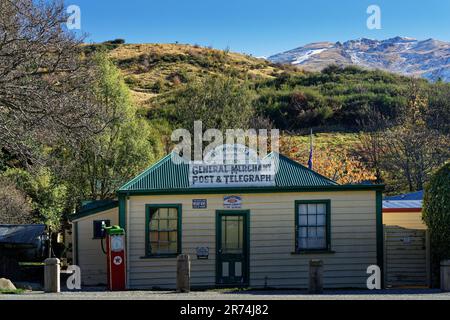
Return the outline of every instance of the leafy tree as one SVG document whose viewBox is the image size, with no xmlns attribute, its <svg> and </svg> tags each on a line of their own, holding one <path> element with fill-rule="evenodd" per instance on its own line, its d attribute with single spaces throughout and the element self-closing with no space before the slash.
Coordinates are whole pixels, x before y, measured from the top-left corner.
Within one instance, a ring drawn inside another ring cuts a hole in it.
<svg viewBox="0 0 450 320">
<path fill-rule="evenodd" d="M 67 193 L 67 189 L 65 185 L 58 183 L 58 181 L 48 168 L 41 168 L 32 173 L 21 169 L 9 169 L 3 173 L 3 177 L 15 182 L 15 187 L 28 196 L 31 200 L 29 205 L 34 212 L 35 221 L 46 224 L 51 232 L 55 232 L 60 229 L 61 221 L 61 215 L 65 208 Z M 28 215 L 24 212 L 24 218 Z"/>
<path fill-rule="evenodd" d="M 131 100 L 129 91 L 119 71 L 104 53 L 98 53 L 95 58 L 96 65 L 99 70 L 99 76 L 94 87 L 96 102 L 104 107 L 111 120 L 100 134 L 94 135 L 82 141 L 74 148 L 68 148 L 61 146 L 56 152 L 65 159 L 59 164 L 62 171 L 68 168 L 66 175 L 71 190 L 75 199 L 103 199 L 115 197 L 115 190 L 159 157 L 163 152 L 159 133 L 151 127 L 146 119 L 137 116 L 136 109 Z"/>
<path fill-rule="evenodd" d="M 432 265 L 435 285 L 439 283 L 439 269 L 440 261 L 446 259 L 450 259 L 450 163 L 447 163 L 434 174 L 427 185 L 425 189 L 423 208 L 423 219 L 427 226 L 430 233 L 431 253 Z"/>
<path fill-rule="evenodd" d="M 209 76 L 200 81 L 189 83 L 186 87 L 176 91 L 174 95 L 170 97 L 170 110 L 178 125 L 193 132 L 193 127 L 194 121 L 202 121 L 204 129 L 214 128 L 221 130 L 236 128 L 246 129 L 249 128 L 251 120 L 255 115 L 255 111 L 253 105 L 254 95 L 246 84 L 229 78 L 225 78 L 218 76 Z"/>
<path fill-rule="evenodd" d="M 31 224 L 35 220 L 32 215 L 30 202 L 27 196 L 23 191 L 18 189 L 13 181 L 6 177 L 0 177 L 0 224 Z"/>
</svg>

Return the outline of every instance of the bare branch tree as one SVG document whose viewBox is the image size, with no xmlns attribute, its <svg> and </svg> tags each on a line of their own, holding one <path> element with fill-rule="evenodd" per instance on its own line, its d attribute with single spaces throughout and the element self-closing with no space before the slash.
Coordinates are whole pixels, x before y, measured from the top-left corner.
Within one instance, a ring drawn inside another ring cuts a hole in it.
<svg viewBox="0 0 450 320">
<path fill-rule="evenodd" d="M 102 111 L 94 101 L 91 90 L 92 84 L 95 78 L 95 69 L 91 65 L 90 59 L 86 59 L 82 54 L 81 39 L 76 38 L 72 33 L 64 29 L 64 24 L 67 18 L 62 1 L 2 0 L 0 4 L 0 146 L 20 156 L 27 158 L 33 155 L 33 149 L 42 143 L 51 143 L 62 139 L 77 140 L 82 139 L 83 135 L 102 130 L 102 122 L 98 117 Z"/>
<path fill-rule="evenodd" d="M 359 136 L 360 143 L 357 147 L 357 152 L 358 154 L 370 168 L 374 170 L 376 179 L 375 183 L 383 183 L 384 181 L 381 167 L 383 155 L 385 151 L 384 140 L 384 131 L 388 125 L 387 119 L 374 107 L 366 106 L 368 115 L 367 119 L 362 120 L 358 122 L 362 130 Z"/>
</svg>

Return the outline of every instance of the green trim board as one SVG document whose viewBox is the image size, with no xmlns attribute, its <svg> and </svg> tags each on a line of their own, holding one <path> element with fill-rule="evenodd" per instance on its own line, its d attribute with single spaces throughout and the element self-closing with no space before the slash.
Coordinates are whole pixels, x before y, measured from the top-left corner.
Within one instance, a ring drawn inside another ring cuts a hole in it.
<svg viewBox="0 0 450 320">
<path fill-rule="evenodd" d="M 333 253 L 331 249 L 331 200 L 327 199 L 323 200 L 296 200 L 295 203 L 295 248 L 294 252 L 299 254 L 304 253 Z M 299 223 L 299 204 L 326 204 L 326 248 L 314 249 L 304 249 L 300 250 L 298 241 Z"/>
<path fill-rule="evenodd" d="M 246 194 L 271 193 L 307 192 L 348 191 L 383 191 L 385 186 L 383 185 L 329 185 L 331 186 L 309 187 L 273 187 L 231 188 L 199 188 L 177 189 L 158 189 L 131 191 L 118 191 L 118 195 L 170 195 L 193 194 L 197 195 L 208 194 L 226 194 L 235 193 Z"/>
<path fill-rule="evenodd" d="M 250 210 L 216 210 L 216 270 L 215 274 L 216 282 L 216 286 L 221 287 L 248 287 L 250 279 Z M 221 279 L 222 270 L 221 259 L 221 246 L 222 230 L 221 217 L 224 216 L 243 216 L 244 220 L 244 233 L 243 237 L 244 245 L 244 255 L 242 271 L 244 282 L 242 283 L 221 283 L 220 279 Z"/>
<path fill-rule="evenodd" d="M 81 211 L 74 215 L 69 216 L 69 220 L 72 221 L 78 220 L 82 218 L 90 216 L 115 208 L 119 206 L 119 202 L 118 204 L 117 200 L 106 205 L 87 210 Z"/>
<path fill-rule="evenodd" d="M 182 253 L 182 204 L 146 204 L 145 207 L 145 256 L 141 258 L 162 258 L 175 257 Z M 149 237 L 150 233 L 149 225 L 151 216 L 150 215 L 150 208 L 176 208 L 178 216 L 177 217 L 177 253 L 173 254 L 153 254 L 150 247 L 149 243 L 150 239 Z"/>
<path fill-rule="evenodd" d="M 119 226 L 125 230 L 126 230 L 126 207 L 127 195 L 121 194 L 120 193 L 118 197 L 119 201 L 119 205 L 118 203 L 119 209 L 119 215 L 118 219 L 119 223 Z"/>
<path fill-rule="evenodd" d="M 377 264 L 381 270 L 382 288 L 384 288 L 384 239 L 383 224 L 382 201 L 383 203 L 382 191 L 377 191 L 376 194 L 376 233 L 377 243 L 376 247 L 377 253 Z"/>
</svg>

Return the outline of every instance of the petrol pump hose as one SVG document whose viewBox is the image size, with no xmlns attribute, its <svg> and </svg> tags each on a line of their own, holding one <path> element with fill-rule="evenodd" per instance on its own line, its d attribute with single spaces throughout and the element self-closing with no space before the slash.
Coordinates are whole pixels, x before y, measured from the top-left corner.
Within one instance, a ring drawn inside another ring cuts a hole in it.
<svg viewBox="0 0 450 320">
<path fill-rule="evenodd" d="M 105 254 L 107 254 L 107 253 L 104 247 L 104 241 L 106 237 L 106 225 L 104 221 L 102 221 L 102 229 L 103 233 L 101 239 L 100 238 L 102 252 Z"/>
<path fill-rule="evenodd" d="M 100 240 L 101 244 L 101 248 L 103 253 L 106 254 L 107 254 L 106 249 L 105 251 L 104 244 L 105 236 L 103 236 Z"/>
</svg>

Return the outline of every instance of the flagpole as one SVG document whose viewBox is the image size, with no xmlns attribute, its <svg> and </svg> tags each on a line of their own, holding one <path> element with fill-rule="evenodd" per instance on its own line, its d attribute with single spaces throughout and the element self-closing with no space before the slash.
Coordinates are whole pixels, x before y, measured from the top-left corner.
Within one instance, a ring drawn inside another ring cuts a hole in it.
<svg viewBox="0 0 450 320">
<path fill-rule="evenodd" d="M 311 127 L 310 134 L 310 152 L 308 164 L 308 168 L 311 170 L 313 170 L 313 130 Z"/>
</svg>

